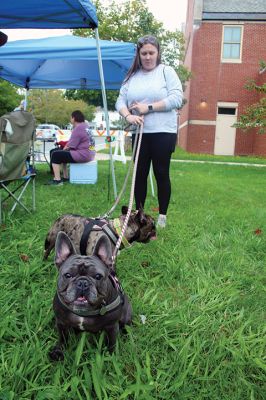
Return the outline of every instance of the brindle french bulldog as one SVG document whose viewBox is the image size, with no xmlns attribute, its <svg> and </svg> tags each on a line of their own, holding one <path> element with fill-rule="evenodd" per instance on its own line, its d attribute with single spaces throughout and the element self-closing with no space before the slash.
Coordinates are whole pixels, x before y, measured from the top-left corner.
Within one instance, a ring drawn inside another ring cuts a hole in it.
<svg viewBox="0 0 266 400">
<path fill-rule="evenodd" d="M 56 318 L 56 323 L 59 335 L 59 341 L 49 353 L 50 359 L 54 361 L 63 360 L 64 356 L 63 351 L 67 341 L 70 330 L 96 333 L 100 331 L 105 331 L 106 335 L 108 351 L 112 352 L 114 350 L 119 329 L 131 324 L 132 318 L 132 309 L 127 297 L 123 292 L 117 280 L 108 267 L 112 254 L 110 241 L 106 236 L 102 236 L 97 243 L 94 250 L 93 255 L 87 256 L 78 255 L 75 250 L 74 246 L 68 236 L 63 232 L 59 232 L 56 240 L 55 251 L 55 263 L 59 271 L 59 275 L 57 285 L 57 291 L 54 298 L 53 306 Z"/>
<path fill-rule="evenodd" d="M 77 253 L 85 255 L 91 255 L 98 239 L 103 235 L 107 235 L 111 241 L 113 250 L 114 248 L 125 220 L 128 209 L 128 207 L 124 206 L 122 208 L 122 215 L 115 219 L 103 220 L 91 219 L 83 216 L 71 214 L 66 214 L 61 216 L 54 222 L 47 235 L 45 241 L 44 260 L 48 257 L 55 245 L 56 238 L 59 231 L 65 232 L 69 237 L 73 243 Z M 156 232 L 155 221 L 151 216 L 144 213 L 142 209 L 135 211 L 131 211 L 127 227 L 124 236 L 126 241 L 122 241 L 120 248 L 121 249 L 127 245 L 126 240 L 130 244 L 135 241 L 145 243 L 150 241 L 156 239 Z M 86 230 L 91 221 L 93 226 L 86 236 Z M 98 222 L 102 223 L 103 227 L 99 226 Z"/>
</svg>

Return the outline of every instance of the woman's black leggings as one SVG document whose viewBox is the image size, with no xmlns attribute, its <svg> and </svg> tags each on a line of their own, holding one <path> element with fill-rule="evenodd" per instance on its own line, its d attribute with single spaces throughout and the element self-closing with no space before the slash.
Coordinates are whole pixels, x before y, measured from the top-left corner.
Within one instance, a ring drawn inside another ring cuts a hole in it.
<svg viewBox="0 0 266 400">
<path fill-rule="evenodd" d="M 51 155 L 51 164 L 55 163 L 56 164 L 60 164 L 65 163 L 63 164 L 72 163 L 76 163 L 76 162 L 72 157 L 70 152 L 65 150 L 64 150 L 57 149 L 53 151 Z"/>
<path fill-rule="evenodd" d="M 152 163 L 153 170 L 157 184 L 157 192 L 159 207 L 159 213 L 166 215 L 171 195 L 171 185 L 169 172 L 171 155 L 175 148 L 177 135 L 170 133 L 153 133 L 149 134 L 143 134 L 138 162 L 135 187 L 135 196 L 136 210 L 141 206 L 144 208 L 147 192 L 147 182 L 151 164 Z M 132 149 L 136 138 L 136 135 L 132 135 Z"/>
</svg>

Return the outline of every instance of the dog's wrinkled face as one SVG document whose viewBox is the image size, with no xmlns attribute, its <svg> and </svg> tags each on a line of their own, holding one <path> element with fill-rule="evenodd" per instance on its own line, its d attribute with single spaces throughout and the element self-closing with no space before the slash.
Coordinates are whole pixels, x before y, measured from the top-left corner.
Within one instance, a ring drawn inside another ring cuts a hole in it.
<svg viewBox="0 0 266 400">
<path fill-rule="evenodd" d="M 111 263 L 111 248 L 109 240 L 103 236 L 96 246 L 92 256 L 82 256 L 77 254 L 71 241 L 67 235 L 63 232 L 59 232 L 56 242 L 55 251 L 55 263 L 59 270 L 58 287 L 58 294 L 66 305 L 74 311 L 92 309 L 99 307 L 108 294 L 108 285 L 111 283 L 108 277 L 109 273 L 108 265 Z"/>
<path fill-rule="evenodd" d="M 135 241 L 146 243 L 152 240 L 156 240 L 156 227 L 154 218 L 149 215 L 144 213 L 142 209 L 138 209 L 140 210 L 133 211 L 130 216 L 127 229 L 128 242 L 131 243 Z M 122 209 L 122 214 L 125 218 L 129 207 L 123 206 Z"/>
</svg>

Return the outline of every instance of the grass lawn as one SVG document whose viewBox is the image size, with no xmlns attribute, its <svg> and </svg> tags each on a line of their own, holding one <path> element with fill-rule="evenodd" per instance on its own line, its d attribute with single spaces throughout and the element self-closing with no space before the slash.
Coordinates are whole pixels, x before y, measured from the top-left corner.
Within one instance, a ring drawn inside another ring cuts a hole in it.
<svg viewBox="0 0 266 400">
<path fill-rule="evenodd" d="M 220 156 L 209 154 L 196 154 L 187 152 L 181 148 L 177 146 L 176 145 L 176 149 L 173 155 L 173 159 L 186 160 L 211 161 L 240 163 L 257 164 L 265 164 L 266 166 L 266 157 L 260 156 L 262 157 L 254 156 Z"/>
<path fill-rule="evenodd" d="M 91 216 L 102 214 L 114 203 L 107 198 L 108 162 L 102 160 L 99 164 L 99 177 L 97 185 L 74 185 L 66 184 L 62 187 L 48 187 L 43 183 L 50 178 L 44 165 L 39 166 L 36 182 L 37 211 L 30 216 L 17 209 L 12 218 L 7 218 L 1 229 L 1 273 L 0 284 L 1 314 L 0 337 L 1 345 L 0 400 L 77 400 L 91 399 L 120 400 L 124 399 L 149 400 L 156 399 L 179 400 L 265 400 L 265 304 L 266 218 L 265 195 L 266 173 L 264 168 L 203 164 L 172 163 L 172 200 L 170 205 L 167 229 L 158 232 L 158 239 L 146 245 L 137 244 L 119 254 L 117 261 L 118 275 L 133 305 L 134 323 L 126 335 L 120 336 L 116 352 L 111 355 L 105 349 L 102 335 L 96 336 L 84 333 L 78 336 L 72 336 L 63 363 L 51 363 L 46 355 L 57 339 L 53 321 L 52 301 L 56 287 L 57 271 L 53 264 L 53 256 L 46 262 L 42 261 L 44 239 L 51 224 L 61 214 L 71 212 Z M 121 188 L 127 167 L 116 162 L 117 186 Z M 157 200 L 150 195 L 145 208 L 147 212 L 156 215 Z M 123 204 L 128 204 L 129 193 L 126 193 Z M 145 324 L 140 319 L 146 316 Z M 114 215 L 120 214 L 118 208 Z"/>
</svg>

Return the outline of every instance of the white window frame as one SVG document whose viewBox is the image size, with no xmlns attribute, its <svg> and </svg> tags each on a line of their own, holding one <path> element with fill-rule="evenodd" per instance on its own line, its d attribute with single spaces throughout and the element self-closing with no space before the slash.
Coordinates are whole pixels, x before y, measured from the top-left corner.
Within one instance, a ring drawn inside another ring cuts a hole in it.
<svg viewBox="0 0 266 400">
<path fill-rule="evenodd" d="M 242 53 L 243 41 L 243 37 L 244 25 L 242 24 L 233 24 L 235 25 L 229 24 L 224 24 L 223 27 L 222 39 L 221 48 L 221 62 L 224 63 L 242 63 Z M 240 47 L 240 51 L 239 58 L 225 58 L 223 57 L 224 39 L 224 34 L 225 28 L 235 28 L 233 27 L 241 28 Z"/>
<path fill-rule="evenodd" d="M 239 103 L 237 102 L 223 102 L 219 101 L 221 102 L 217 102 L 217 108 L 216 113 L 217 117 L 219 115 L 218 112 L 218 108 L 234 108 L 236 109 L 235 114 L 236 118 L 238 115 L 238 109 Z M 230 115 L 229 113 L 228 115 Z"/>
</svg>

